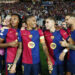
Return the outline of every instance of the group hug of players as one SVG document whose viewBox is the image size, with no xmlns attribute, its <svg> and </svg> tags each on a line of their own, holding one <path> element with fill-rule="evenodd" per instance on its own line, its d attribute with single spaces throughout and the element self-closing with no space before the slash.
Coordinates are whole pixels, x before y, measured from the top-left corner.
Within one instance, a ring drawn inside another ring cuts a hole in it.
<svg viewBox="0 0 75 75">
<path fill-rule="evenodd" d="M 48 68 L 50 75 L 64 75 L 64 63 L 65 56 L 67 56 L 66 61 L 66 65 L 65 63 L 66 69 L 66 73 L 65 73 L 66 75 L 70 75 L 75 74 L 75 48 L 74 44 L 75 40 L 75 16 L 74 14 L 70 14 L 66 15 L 65 20 L 65 21 L 67 24 L 69 28 L 68 27 L 67 31 L 63 30 L 64 29 L 56 30 L 55 23 L 56 25 L 56 23 L 54 18 L 50 17 L 46 18 L 45 21 L 46 30 L 44 32 L 40 29 L 38 29 L 36 23 L 37 23 L 36 20 L 35 16 L 32 15 L 28 16 L 27 15 L 26 22 L 25 22 L 27 26 L 27 27 L 28 28 L 24 29 L 25 28 L 19 29 L 20 22 L 20 18 L 19 15 L 15 14 L 12 14 L 10 20 L 8 21 L 8 25 L 5 25 L 7 26 L 1 28 L 0 33 L 0 48 L 6 48 L 5 51 L 5 57 L 6 61 L 5 59 L 6 69 L 6 75 L 14 75 L 16 74 L 16 70 L 17 64 L 19 61 L 20 56 L 22 55 L 22 67 L 23 75 L 39 75 L 39 71 L 40 67 L 39 62 L 40 64 L 40 58 L 39 43 L 41 43 L 43 47 L 43 50 L 45 54 L 47 57 Z"/>
</svg>

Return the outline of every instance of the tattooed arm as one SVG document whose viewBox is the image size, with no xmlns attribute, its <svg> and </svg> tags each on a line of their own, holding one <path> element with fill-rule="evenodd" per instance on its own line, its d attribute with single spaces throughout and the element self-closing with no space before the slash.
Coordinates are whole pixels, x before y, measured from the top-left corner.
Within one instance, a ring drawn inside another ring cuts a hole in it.
<svg viewBox="0 0 75 75">
<path fill-rule="evenodd" d="M 54 64 L 51 59 L 51 55 L 50 57 L 48 49 L 46 45 L 44 36 L 43 36 L 41 37 L 40 38 L 40 43 L 42 44 L 43 48 L 43 50 L 46 56 L 47 56 L 48 62 L 47 61 L 48 65 L 49 72 L 51 75 L 53 68 L 53 64 Z M 55 60 L 53 59 L 52 57 L 53 61 Z"/>
<path fill-rule="evenodd" d="M 65 40 L 61 41 L 60 44 L 61 42 L 61 46 L 66 47 L 68 47 L 70 49 L 75 50 L 75 42 L 70 38 L 69 37 L 69 42 L 68 42 Z"/>
<path fill-rule="evenodd" d="M 10 73 L 14 73 L 16 70 L 16 65 L 21 55 L 22 51 L 22 42 L 19 42 L 18 48 L 15 59 L 13 64 L 10 70 Z"/>
<path fill-rule="evenodd" d="M 18 45 L 18 41 L 15 40 L 15 41 L 7 43 L 3 43 L 4 39 L 1 39 L 0 37 L 0 48 L 4 48 L 11 47 L 17 47 Z"/>
</svg>

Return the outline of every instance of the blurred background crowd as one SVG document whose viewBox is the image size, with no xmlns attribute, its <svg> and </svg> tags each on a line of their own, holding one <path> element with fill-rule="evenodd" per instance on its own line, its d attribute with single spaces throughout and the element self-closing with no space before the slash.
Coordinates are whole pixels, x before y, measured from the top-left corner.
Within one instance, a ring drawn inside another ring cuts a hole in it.
<svg viewBox="0 0 75 75">
<path fill-rule="evenodd" d="M 3 22 L 3 18 L 4 19 L 6 15 L 10 14 L 11 16 L 12 13 L 16 13 L 19 14 L 23 21 L 25 18 L 25 16 L 32 14 L 36 17 L 37 21 L 37 25 L 42 26 L 43 26 L 43 22 L 46 17 L 50 16 L 55 17 L 56 21 L 57 19 L 57 24 L 60 25 L 61 25 L 62 21 L 64 21 L 64 18 L 66 14 L 71 13 L 75 13 L 75 2 L 73 1 L 64 1 L 66 2 L 62 1 L 51 1 L 47 0 L 49 1 L 46 0 L 41 2 L 41 0 L 37 0 L 36 2 L 34 1 L 28 2 L 30 1 L 25 2 L 27 1 L 23 2 L 19 2 L 11 3 L 1 3 L 0 6 L 0 15 L 2 19 Z"/>
</svg>

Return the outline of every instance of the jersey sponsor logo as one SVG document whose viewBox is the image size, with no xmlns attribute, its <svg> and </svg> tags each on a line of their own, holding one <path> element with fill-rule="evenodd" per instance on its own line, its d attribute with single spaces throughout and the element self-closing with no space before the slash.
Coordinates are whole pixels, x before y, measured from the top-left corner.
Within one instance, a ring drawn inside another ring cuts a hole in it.
<svg viewBox="0 0 75 75">
<path fill-rule="evenodd" d="M 28 47 L 30 48 L 34 48 L 35 47 L 35 43 L 31 41 L 28 43 Z"/>
<path fill-rule="evenodd" d="M 51 43 L 50 46 L 51 49 L 55 49 L 56 48 L 56 44 L 55 43 Z"/>
</svg>

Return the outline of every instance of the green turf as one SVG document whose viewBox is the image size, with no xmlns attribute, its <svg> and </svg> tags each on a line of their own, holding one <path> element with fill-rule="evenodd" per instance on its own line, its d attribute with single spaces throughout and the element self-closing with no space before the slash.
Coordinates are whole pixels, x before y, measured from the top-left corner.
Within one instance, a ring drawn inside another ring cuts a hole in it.
<svg viewBox="0 0 75 75">
<path fill-rule="evenodd" d="M 46 58 L 45 53 L 43 51 L 42 45 L 40 43 L 40 55 L 41 63 L 41 67 L 42 75 L 49 75 L 48 70 L 48 68 Z"/>
</svg>

